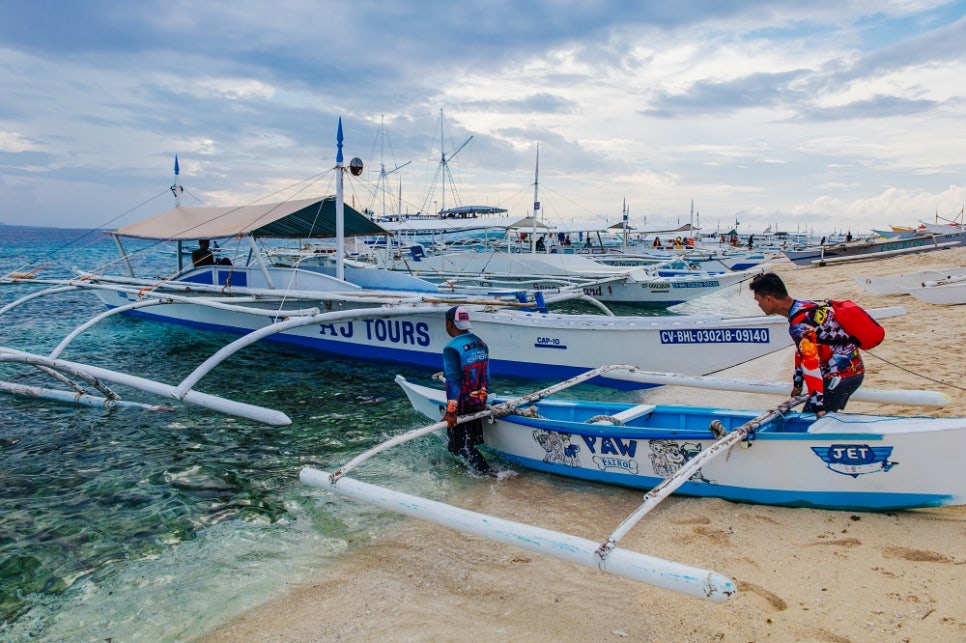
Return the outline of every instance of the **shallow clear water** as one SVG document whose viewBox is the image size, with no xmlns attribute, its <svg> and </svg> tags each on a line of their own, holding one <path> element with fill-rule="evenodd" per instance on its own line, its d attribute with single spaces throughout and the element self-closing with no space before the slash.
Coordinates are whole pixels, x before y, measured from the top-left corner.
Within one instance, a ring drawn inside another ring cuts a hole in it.
<svg viewBox="0 0 966 643">
<path fill-rule="evenodd" d="M 223 363 L 199 383 L 196 390 L 284 411 L 294 420 L 290 426 L 272 427 L 182 404 L 165 413 L 134 409 L 105 410 L 0 394 L 0 640 L 188 640 L 248 606 L 260 596 L 275 593 L 353 547 L 377 537 L 398 518 L 299 484 L 298 471 L 307 464 L 331 470 L 391 435 L 426 424 L 411 408 L 393 379 L 395 373 L 429 384 L 429 373 L 402 366 L 344 360 L 272 345 L 250 347 Z M 232 337 L 118 316 L 79 336 L 62 356 L 175 384 Z M 115 245 L 98 232 L 0 227 L 0 273 L 38 269 L 38 277 L 68 277 L 71 267 L 98 268 L 116 257 Z M 446 452 L 438 435 L 405 444 L 362 466 L 365 480 L 438 499 L 474 481 Z M 103 309 L 91 293 L 69 292 L 33 301 L 0 316 L 0 345 L 46 354 L 74 327 Z M 677 307 L 683 313 L 753 314 L 745 294 L 730 291 Z M 49 386 L 53 381 L 23 366 L 0 363 L 0 379 Z M 34 286 L 0 285 L 0 307 L 39 287 Z M 500 381 L 496 392 L 530 392 L 545 383 Z M 161 400 L 116 387 L 124 399 L 158 404 Z M 153 257 L 160 275 L 173 255 Z"/>
</svg>

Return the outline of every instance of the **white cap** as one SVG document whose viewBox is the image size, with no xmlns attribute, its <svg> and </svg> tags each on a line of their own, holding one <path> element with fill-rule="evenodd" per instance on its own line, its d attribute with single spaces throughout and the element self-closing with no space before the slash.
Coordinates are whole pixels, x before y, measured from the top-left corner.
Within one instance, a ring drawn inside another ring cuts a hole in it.
<svg viewBox="0 0 966 643">
<path fill-rule="evenodd" d="M 465 308 L 461 306 L 456 306 L 448 310 L 446 314 L 446 319 L 454 324 L 457 329 L 464 330 L 469 330 L 471 326 L 469 311 Z"/>
</svg>

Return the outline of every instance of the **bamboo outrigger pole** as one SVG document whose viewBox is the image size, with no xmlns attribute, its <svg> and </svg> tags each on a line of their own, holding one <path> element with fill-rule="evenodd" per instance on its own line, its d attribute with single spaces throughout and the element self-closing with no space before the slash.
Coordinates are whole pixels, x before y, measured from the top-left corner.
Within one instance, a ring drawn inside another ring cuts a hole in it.
<svg viewBox="0 0 966 643">
<path fill-rule="evenodd" d="M 561 559 L 665 589 L 713 601 L 724 601 L 735 595 L 738 590 L 734 581 L 718 573 L 616 547 L 603 559 L 597 553 L 598 544 L 593 541 L 568 534 L 466 510 L 443 503 L 369 484 L 345 476 L 333 482 L 331 473 L 305 466 L 300 473 L 301 482 L 371 504 L 381 508 L 436 523 L 463 532 Z"/>
</svg>

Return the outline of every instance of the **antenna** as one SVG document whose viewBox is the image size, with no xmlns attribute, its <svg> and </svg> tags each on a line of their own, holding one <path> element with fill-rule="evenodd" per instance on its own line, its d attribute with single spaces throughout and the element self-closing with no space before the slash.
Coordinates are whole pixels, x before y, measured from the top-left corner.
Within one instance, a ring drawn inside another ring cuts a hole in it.
<svg viewBox="0 0 966 643">
<path fill-rule="evenodd" d="M 379 178 L 377 184 L 377 189 L 382 199 L 382 215 L 384 218 L 387 213 L 386 201 L 387 195 L 391 196 L 387 183 L 387 177 L 403 168 L 411 163 L 410 161 L 397 165 L 392 169 L 387 171 L 384 159 L 384 152 L 386 133 L 385 127 L 383 121 L 384 116 L 381 116 L 379 130 L 377 134 L 380 146 L 380 169 Z M 401 214 L 402 206 L 402 196 L 401 179 L 399 185 L 398 213 Z"/>
</svg>

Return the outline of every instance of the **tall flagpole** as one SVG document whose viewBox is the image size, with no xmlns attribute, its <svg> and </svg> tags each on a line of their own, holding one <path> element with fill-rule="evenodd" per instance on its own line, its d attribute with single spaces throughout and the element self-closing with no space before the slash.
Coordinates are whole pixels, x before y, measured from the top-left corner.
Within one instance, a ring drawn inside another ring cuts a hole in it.
<svg viewBox="0 0 966 643">
<path fill-rule="evenodd" d="M 344 224 L 343 163 L 343 134 L 341 116 L 338 121 L 337 140 L 336 176 L 336 278 L 344 281 Z"/>
<path fill-rule="evenodd" d="M 180 168 L 177 153 L 174 162 L 174 183 L 170 188 L 176 200 L 176 207 L 181 207 L 181 195 L 183 191 L 183 187 L 180 184 Z"/>
</svg>

